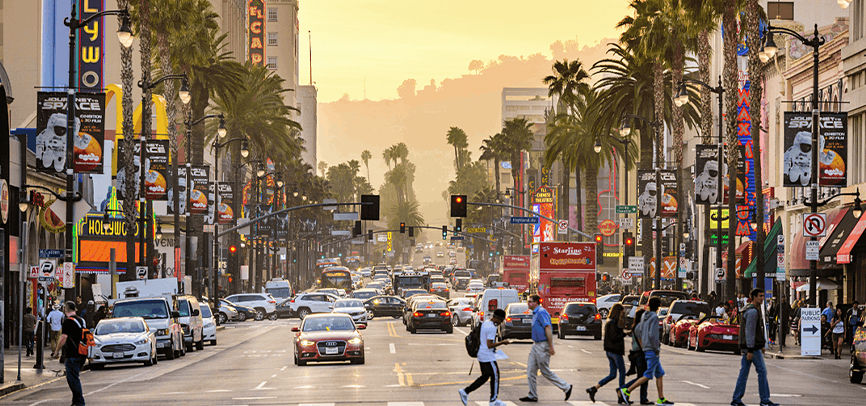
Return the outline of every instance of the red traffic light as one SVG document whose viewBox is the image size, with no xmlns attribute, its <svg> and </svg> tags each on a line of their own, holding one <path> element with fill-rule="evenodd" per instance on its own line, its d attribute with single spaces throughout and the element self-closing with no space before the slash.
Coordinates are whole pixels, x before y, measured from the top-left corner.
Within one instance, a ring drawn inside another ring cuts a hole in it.
<svg viewBox="0 0 866 406">
<path fill-rule="evenodd" d="M 462 203 L 462 200 L 463 202 L 462 196 L 457 196 L 456 195 L 455 200 L 458 203 Z"/>
<path fill-rule="evenodd" d="M 235 245 L 231 245 L 229 248 L 229 252 L 233 254 L 237 252 L 237 247 Z"/>
<path fill-rule="evenodd" d="M 601 243 L 602 241 L 602 235 L 600 234 L 595 234 L 595 242 L 597 243 Z"/>
<path fill-rule="evenodd" d="M 628 246 L 630 246 L 634 244 L 634 240 L 631 238 L 626 238 L 625 240 L 625 244 Z"/>
</svg>

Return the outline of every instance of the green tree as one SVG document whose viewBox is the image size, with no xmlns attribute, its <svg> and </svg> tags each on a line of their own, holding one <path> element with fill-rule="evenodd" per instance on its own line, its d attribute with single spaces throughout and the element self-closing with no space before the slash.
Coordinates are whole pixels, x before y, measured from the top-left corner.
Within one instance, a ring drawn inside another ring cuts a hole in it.
<svg viewBox="0 0 866 406">
<path fill-rule="evenodd" d="M 522 189 L 523 179 L 522 180 L 521 156 L 522 152 L 530 149 L 534 134 L 532 130 L 533 124 L 529 122 L 524 118 L 520 117 L 506 121 L 501 132 L 503 136 L 504 154 L 509 157 L 511 164 L 512 179 L 514 180 L 515 188 Z"/>
<path fill-rule="evenodd" d="M 483 160 L 488 161 L 492 159 L 494 162 L 495 193 L 499 194 L 501 190 L 500 185 L 500 165 L 502 160 L 507 159 L 504 151 L 505 147 L 503 141 L 504 136 L 500 133 L 498 133 L 482 141 L 482 145 L 480 148 L 482 153 L 478 160 Z"/>
<path fill-rule="evenodd" d="M 455 157 L 455 168 L 458 173 L 462 167 L 461 162 L 460 150 L 465 150 L 468 146 L 468 137 L 464 130 L 457 127 L 450 127 L 450 128 L 446 135 L 447 143 L 454 147 Z"/>
<path fill-rule="evenodd" d="M 367 170 L 367 178 L 368 182 L 371 182 L 369 168 L 369 160 L 372 159 L 372 155 L 370 151 L 365 149 L 366 150 L 363 150 L 361 154 L 361 158 Z"/>
</svg>

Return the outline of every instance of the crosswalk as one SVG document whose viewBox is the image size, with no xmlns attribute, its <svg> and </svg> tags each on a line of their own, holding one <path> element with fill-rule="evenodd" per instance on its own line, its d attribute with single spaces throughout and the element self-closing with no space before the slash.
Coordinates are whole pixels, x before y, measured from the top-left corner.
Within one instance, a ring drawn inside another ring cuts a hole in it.
<svg viewBox="0 0 866 406">
<path fill-rule="evenodd" d="M 613 406 L 604 402 L 578 401 L 568 401 L 567 403 L 572 406 Z M 387 402 L 387 406 L 428 406 L 423 402 Z M 303 403 L 296 406 L 336 406 L 336 403 Z M 478 406 L 489 406 L 489 401 L 475 401 L 474 404 Z M 520 406 L 512 401 L 504 401 L 506 406 Z M 696 406 L 695 404 L 689 403 L 675 403 L 679 406 Z M 431 406 L 438 405 L 442 402 L 430 402 Z"/>
</svg>

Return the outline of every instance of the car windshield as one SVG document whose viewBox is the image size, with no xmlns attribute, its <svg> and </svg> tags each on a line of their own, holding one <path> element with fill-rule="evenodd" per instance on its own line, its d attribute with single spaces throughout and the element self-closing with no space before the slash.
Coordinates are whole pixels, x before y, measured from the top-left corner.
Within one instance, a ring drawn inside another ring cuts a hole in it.
<svg viewBox="0 0 866 406">
<path fill-rule="evenodd" d="M 438 283 L 433 283 L 431 287 L 434 289 L 445 289 L 446 287 L 445 283 L 437 282 Z"/>
<path fill-rule="evenodd" d="M 699 315 L 700 313 L 709 314 L 710 310 L 709 304 L 701 302 L 674 302 L 671 309 L 670 313 L 676 314 L 689 315 Z"/>
<path fill-rule="evenodd" d="M 139 320 L 113 320 L 107 319 L 107 320 L 100 322 L 97 327 L 95 334 L 98 335 L 103 335 L 119 333 L 142 333 L 146 331 L 145 325 Z"/>
<path fill-rule="evenodd" d="M 567 307 L 565 312 L 570 315 L 575 314 L 580 314 L 585 315 L 592 314 L 596 313 L 596 306 L 589 304 L 569 304 Z"/>
<path fill-rule="evenodd" d="M 178 311 L 180 316 L 183 317 L 189 317 L 191 312 L 190 313 L 190 308 L 189 304 L 187 300 L 178 300 Z"/>
<path fill-rule="evenodd" d="M 133 301 L 114 303 L 113 317 L 141 317 L 148 319 L 168 318 L 169 316 L 165 300 L 137 300 Z"/>
<path fill-rule="evenodd" d="M 418 301 L 415 305 L 415 310 L 434 309 L 447 309 L 445 302 L 439 301 Z"/>
<path fill-rule="evenodd" d="M 526 304 L 513 304 L 508 307 L 508 314 L 514 315 L 515 314 L 523 314 L 527 312 L 528 310 L 528 305 Z"/>
<path fill-rule="evenodd" d="M 200 306 L 201 312 L 201 317 L 204 318 L 208 318 L 212 317 L 212 314 L 209 305 L 205 304 Z"/>
<path fill-rule="evenodd" d="M 339 300 L 335 302 L 335 308 L 346 308 L 363 307 L 363 303 L 359 300 Z"/>
<path fill-rule="evenodd" d="M 355 329 L 353 322 L 350 317 L 317 317 L 313 318 L 306 318 L 303 323 L 302 331 L 307 332 L 336 331 L 351 331 Z"/>
<path fill-rule="evenodd" d="M 367 299 L 377 295 L 377 292 L 374 290 L 370 290 L 368 291 L 357 291 L 353 292 L 353 297 L 359 299 Z"/>
<path fill-rule="evenodd" d="M 285 287 L 281 287 L 279 288 L 271 288 L 267 289 L 267 291 L 271 296 L 275 297 L 286 298 L 291 297 L 292 293 L 290 288 Z"/>
</svg>

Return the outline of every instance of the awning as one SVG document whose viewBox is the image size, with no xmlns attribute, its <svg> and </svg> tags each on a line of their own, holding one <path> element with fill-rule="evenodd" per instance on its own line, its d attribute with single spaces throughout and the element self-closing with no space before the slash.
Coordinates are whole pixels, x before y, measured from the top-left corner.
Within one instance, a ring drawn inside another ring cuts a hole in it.
<svg viewBox="0 0 866 406">
<path fill-rule="evenodd" d="M 861 216 L 842 245 L 837 255 L 837 263 L 842 264 L 847 264 L 851 262 L 851 253 L 864 231 L 866 231 L 866 216 Z"/>
<path fill-rule="evenodd" d="M 817 278 L 816 282 L 816 286 L 817 290 L 835 290 L 839 288 L 839 285 L 829 279 L 825 278 Z M 796 291 L 801 292 L 810 291 L 810 285 L 808 282 L 804 282 L 804 284 L 796 288 Z"/>
<path fill-rule="evenodd" d="M 743 277 L 744 274 L 752 260 L 754 256 L 754 241 L 748 240 L 740 245 L 735 251 L 736 259 L 736 267 L 735 267 L 738 279 L 739 278 Z"/>
<path fill-rule="evenodd" d="M 820 252 L 820 261 L 823 266 L 828 267 L 833 267 L 837 266 L 837 255 L 840 249 L 856 224 L 858 220 L 853 214 L 849 207 L 845 207 L 838 214 L 828 229 L 828 237 L 822 240 Z M 808 262 L 805 268 L 808 269 Z"/>
<path fill-rule="evenodd" d="M 808 272 L 810 268 L 810 262 L 805 259 L 805 243 L 809 238 L 803 236 L 802 227 L 800 227 L 795 233 L 791 241 L 790 248 L 790 252 L 786 257 L 786 264 L 787 270 L 791 272 L 802 271 Z"/>
<path fill-rule="evenodd" d="M 777 253 L 778 241 L 778 236 L 782 234 L 782 223 L 781 219 L 777 219 L 770 230 L 767 234 L 764 243 L 764 247 L 765 275 L 770 275 L 776 273 L 777 263 L 775 259 Z M 752 278 L 757 266 L 757 256 L 755 256 L 744 273 L 744 278 Z"/>
</svg>

